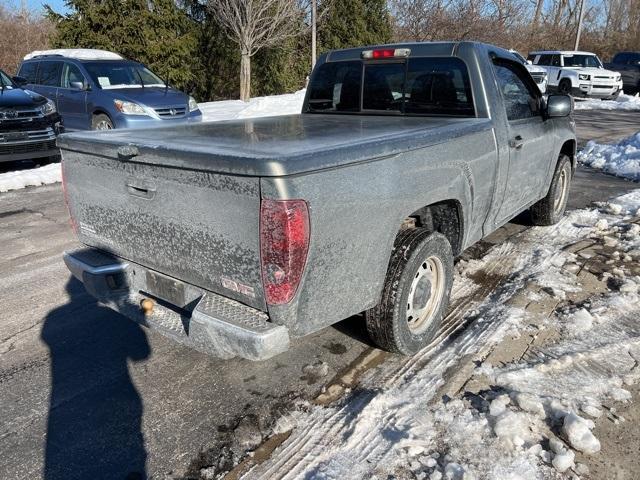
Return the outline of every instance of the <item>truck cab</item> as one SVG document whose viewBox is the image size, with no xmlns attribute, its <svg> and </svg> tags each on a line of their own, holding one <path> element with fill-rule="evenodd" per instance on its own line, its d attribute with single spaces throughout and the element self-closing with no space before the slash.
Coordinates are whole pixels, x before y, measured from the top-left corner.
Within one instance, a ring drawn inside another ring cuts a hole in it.
<svg viewBox="0 0 640 480">
<path fill-rule="evenodd" d="M 575 51 L 538 51 L 529 53 L 528 59 L 534 65 L 543 67 L 547 71 L 548 77 L 548 90 L 563 94 L 571 95 L 578 98 L 599 98 L 609 100 L 616 99 L 622 90 L 623 85 L 620 73 L 614 71 L 606 70 L 597 55 L 591 52 Z"/>
</svg>

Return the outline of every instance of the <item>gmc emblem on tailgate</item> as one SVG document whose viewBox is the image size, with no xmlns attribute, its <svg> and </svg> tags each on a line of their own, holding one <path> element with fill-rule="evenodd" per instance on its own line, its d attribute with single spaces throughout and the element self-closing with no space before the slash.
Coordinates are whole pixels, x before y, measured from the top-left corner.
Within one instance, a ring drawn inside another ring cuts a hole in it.
<svg viewBox="0 0 640 480">
<path fill-rule="evenodd" d="M 221 283 L 223 287 L 229 290 L 237 292 L 255 299 L 255 292 L 253 287 L 247 286 L 240 283 L 224 277 L 221 277 Z"/>
</svg>

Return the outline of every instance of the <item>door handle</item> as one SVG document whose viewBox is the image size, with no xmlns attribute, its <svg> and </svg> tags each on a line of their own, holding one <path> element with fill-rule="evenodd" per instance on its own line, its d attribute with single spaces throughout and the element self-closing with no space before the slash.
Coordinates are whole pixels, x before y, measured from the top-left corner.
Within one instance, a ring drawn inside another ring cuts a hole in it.
<svg viewBox="0 0 640 480">
<path fill-rule="evenodd" d="M 509 141 L 509 146 L 512 148 L 517 149 L 521 149 L 524 143 L 523 138 L 519 135 L 518 134 L 515 138 Z"/>
<path fill-rule="evenodd" d="M 125 183 L 129 194 L 138 197 L 148 199 L 153 199 L 156 193 L 156 187 L 153 183 L 143 180 L 137 180 L 129 177 Z"/>
</svg>

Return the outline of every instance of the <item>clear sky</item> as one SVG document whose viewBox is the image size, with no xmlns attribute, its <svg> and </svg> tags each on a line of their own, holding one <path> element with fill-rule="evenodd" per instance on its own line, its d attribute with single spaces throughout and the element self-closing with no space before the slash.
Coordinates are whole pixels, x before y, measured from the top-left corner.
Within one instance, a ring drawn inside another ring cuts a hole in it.
<svg viewBox="0 0 640 480">
<path fill-rule="evenodd" d="M 56 12 L 63 13 L 69 10 L 65 7 L 65 0 L 5 0 L 0 0 L 0 5 L 11 10 L 20 7 L 24 1 L 24 2 L 29 10 L 34 13 L 41 13 L 43 10 L 43 4 L 49 4 Z"/>
</svg>

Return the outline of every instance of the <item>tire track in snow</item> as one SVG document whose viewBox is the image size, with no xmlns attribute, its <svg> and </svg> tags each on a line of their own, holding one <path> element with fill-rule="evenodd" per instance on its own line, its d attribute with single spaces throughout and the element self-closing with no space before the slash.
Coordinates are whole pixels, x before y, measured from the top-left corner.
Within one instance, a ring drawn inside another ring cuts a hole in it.
<svg viewBox="0 0 640 480">
<path fill-rule="evenodd" d="M 539 249 L 541 238 L 534 228 L 516 236 L 518 246 L 510 242 L 495 246 L 479 261 L 470 261 L 471 272 L 462 271 L 472 279 L 457 274 L 452 298 L 452 307 L 443 324 L 443 328 L 434 342 L 413 357 L 406 359 L 394 358 L 379 367 L 362 381 L 361 391 L 338 407 L 330 408 L 316 407 L 303 424 L 299 425 L 287 442 L 274 452 L 272 459 L 247 474 L 244 478 L 285 479 L 319 477 L 324 478 L 339 478 L 346 470 L 354 477 L 370 474 L 375 465 L 381 464 L 392 451 L 394 425 L 402 422 L 402 407 L 420 397 L 420 405 L 426 405 L 443 382 L 442 375 L 464 356 L 476 353 L 496 343 L 512 310 L 505 303 L 522 289 L 529 278 L 551 267 L 561 253 L 553 253 Z M 580 235 L 582 227 L 573 225 L 566 219 L 555 227 L 546 230 L 542 235 L 547 243 L 567 242 L 567 236 Z M 380 384 L 384 390 L 403 389 L 402 394 L 396 397 L 407 399 L 390 406 L 387 401 L 379 402 Z M 473 280 L 473 273 L 484 273 L 489 282 L 478 285 Z"/>
</svg>

